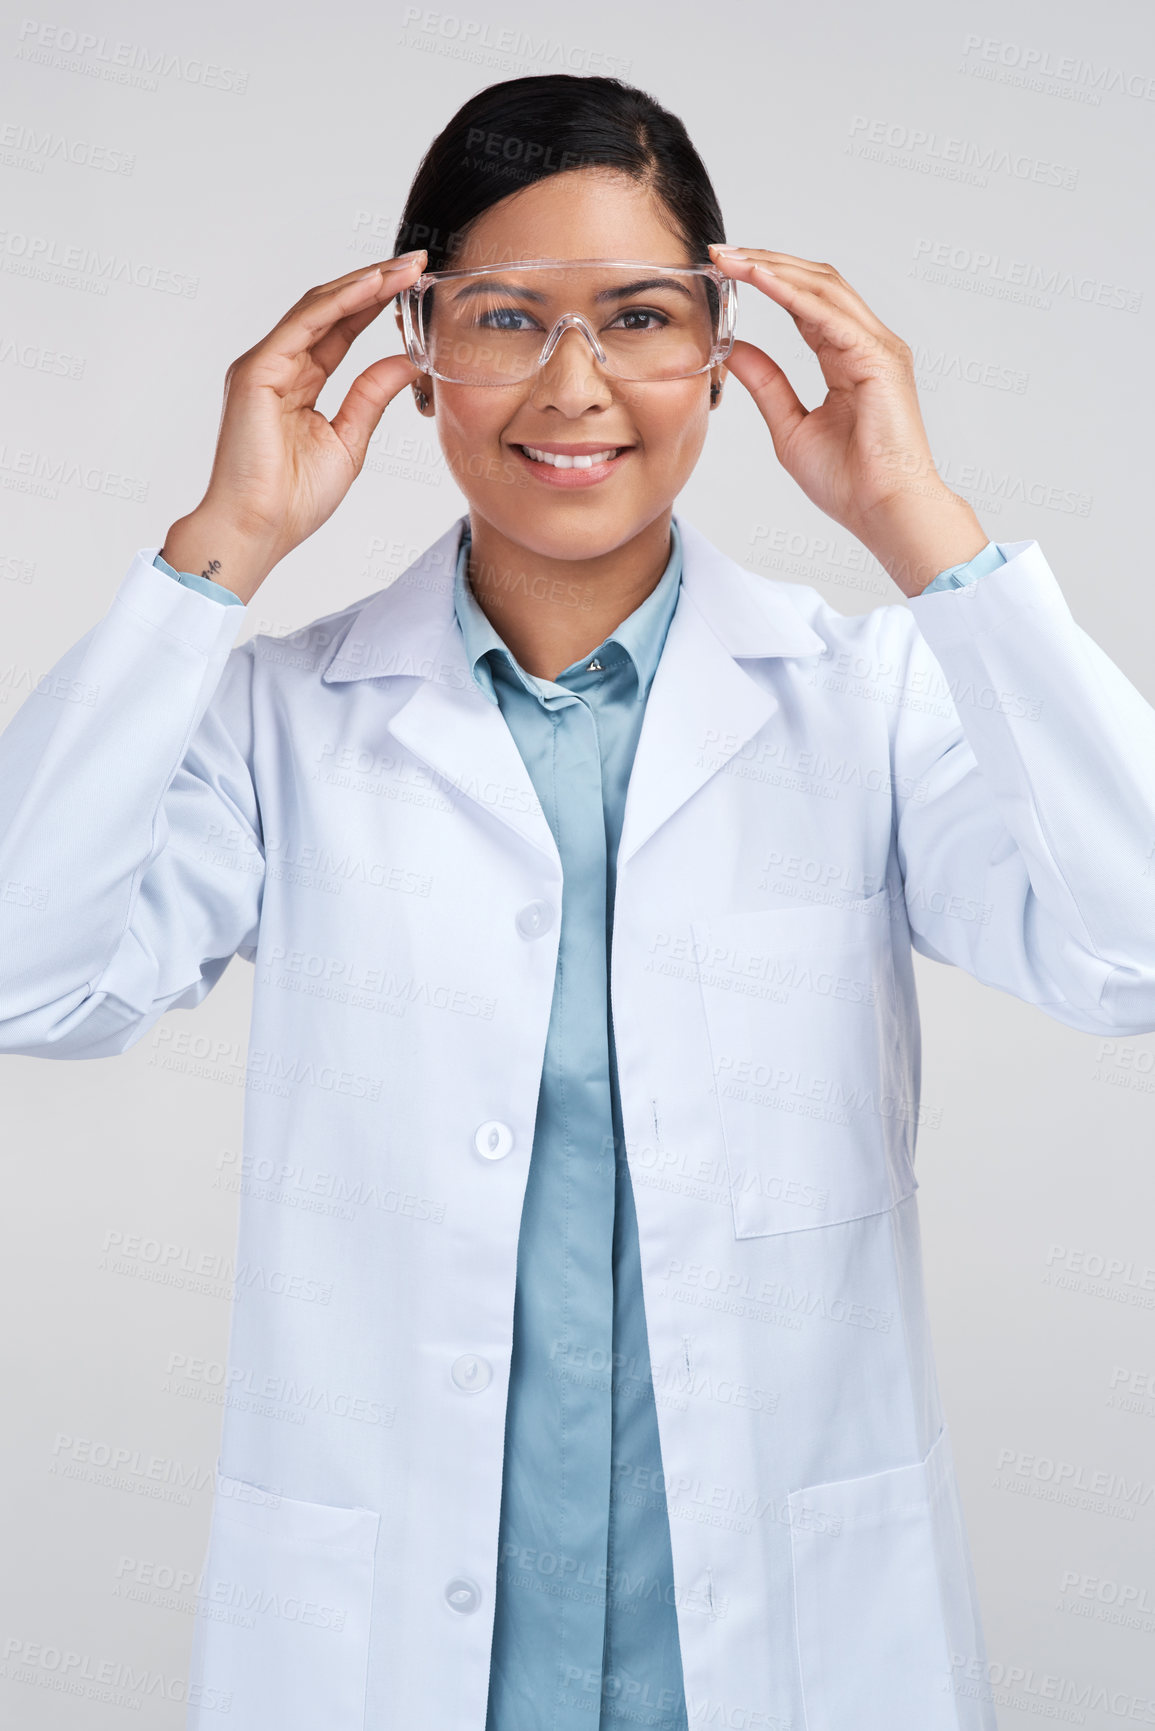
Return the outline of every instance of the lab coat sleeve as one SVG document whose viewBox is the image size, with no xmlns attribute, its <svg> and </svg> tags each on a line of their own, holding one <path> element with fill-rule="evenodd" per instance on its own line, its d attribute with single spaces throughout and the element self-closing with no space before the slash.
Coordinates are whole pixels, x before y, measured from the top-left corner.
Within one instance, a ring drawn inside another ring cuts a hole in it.
<svg viewBox="0 0 1155 1731">
<path fill-rule="evenodd" d="M 200 574 L 178 571 L 158 553 L 154 560 L 154 564 L 174 580 L 203 594 L 210 596 L 222 605 L 244 605 L 240 597 L 226 587 Z"/>
<path fill-rule="evenodd" d="M 235 644 L 246 609 L 228 607 L 176 581 L 152 563 L 156 548 L 139 550 L 104 616 L 41 678 L 0 736 L 0 1051 L 46 1057 L 101 1057 L 125 1051 L 170 1007 L 191 1007 L 203 1000 L 237 951 L 253 959 L 266 865 L 252 766 L 252 647 Z"/>
<path fill-rule="evenodd" d="M 997 543 L 989 542 L 971 559 L 948 568 L 938 574 L 926 587 L 924 594 L 934 593 L 943 590 L 954 590 L 974 582 L 991 570 L 1001 567 L 1007 561 Z"/>
<path fill-rule="evenodd" d="M 1133 1034 L 1155 1031 L 1155 710 L 1074 618 L 1036 540 L 1001 544 L 1007 563 L 966 588 L 919 595 L 905 607 L 884 608 L 904 640 L 880 651 L 885 670 L 881 683 L 896 707 L 893 731 L 896 843 L 914 949 L 935 960 L 961 966 L 984 982 L 1037 1005 L 1053 1018 L 1082 1031 Z"/>
</svg>

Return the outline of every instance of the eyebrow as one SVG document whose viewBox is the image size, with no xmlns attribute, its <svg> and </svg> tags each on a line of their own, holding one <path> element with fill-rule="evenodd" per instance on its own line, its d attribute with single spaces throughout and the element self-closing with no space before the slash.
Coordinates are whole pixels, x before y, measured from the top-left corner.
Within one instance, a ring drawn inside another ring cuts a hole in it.
<svg viewBox="0 0 1155 1731">
<path fill-rule="evenodd" d="M 693 299 L 692 290 L 683 282 L 669 276 L 639 279 L 627 284 L 601 290 L 594 298 L 599 302 L 625 298 L 644 291 L 669 289 Z M 456 301 L 464 301 L 497 289 L 507 294 L 538 303 L 543 302 L 547 297 L 539 292 L 500 280 L 489 279 L 465 284 L 452 298 Z"/>
</svg>

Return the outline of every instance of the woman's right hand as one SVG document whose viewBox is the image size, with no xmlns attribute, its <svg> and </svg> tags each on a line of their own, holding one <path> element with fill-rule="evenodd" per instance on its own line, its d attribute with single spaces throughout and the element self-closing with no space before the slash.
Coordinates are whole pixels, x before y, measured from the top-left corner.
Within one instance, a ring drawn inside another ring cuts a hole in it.
<svg viewBox="0 0 1155 1731">
<path fill-rule="evenodd" d="M 370 273 L 351 273 L 307 291 L 264 339 L 231 364 L 226 375 L 224 405 L 209 485 L 199 506 L 172 525 L 161 554 L 177 570 L 200 572 L 235 591 L 246 604 L 270 570 L 330 517 L 363 467 L 369 442 L 387 404 L 419 374 L 405 353 L 378 358 L 354 380 L 331 423 L 313 407 L 322 386 L 344 358 L 355 338 L 422 269 L 427 255 L 420 251 L 386 261 Z"/>
</svg>

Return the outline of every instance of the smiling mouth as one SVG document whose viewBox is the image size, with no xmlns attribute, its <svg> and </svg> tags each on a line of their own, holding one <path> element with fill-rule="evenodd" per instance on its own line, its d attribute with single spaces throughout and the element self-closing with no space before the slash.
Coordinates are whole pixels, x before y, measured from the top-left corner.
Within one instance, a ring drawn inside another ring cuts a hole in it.
<svg viewBox="0 0 1155 1731">
<path fill-rule="evenodd" d="M 515 447 L 531 461 L 559 469 L 587 469 L 615 458 L 631 446 L 608 447 L 572 455 L 549 452 L 527 444 L 519 444 Z"/>
</svg>

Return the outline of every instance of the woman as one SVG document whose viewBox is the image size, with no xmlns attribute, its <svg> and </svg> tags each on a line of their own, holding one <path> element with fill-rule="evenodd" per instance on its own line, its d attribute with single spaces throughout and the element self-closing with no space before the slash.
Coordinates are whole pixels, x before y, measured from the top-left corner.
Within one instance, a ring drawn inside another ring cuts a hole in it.
<svg viewBox="0 0 1155 1731">
<path fill-rule="evenodd" d="M 609 78 L 511 80 L 472 97 L 434 142 L 414 181 L 396 245 L 422 247 L 310 290 L 229 372 L 213 473 L 202 503 L 135 559 L 107 614 L 27 701 L 0 741 L 4 880 L 46 886 L 48 914 L 5 898 L 0 1034 L 9 1051 L 91 1058 L 125 1051 L 169 1009 L 201 1003 L 235 952 L 256 964 L 230 1385 L 198 1632 L 189 1723 L 272 1731 L 730 1726 L 912 1731 L 994 1727 L 970 1562 L 923 1309 L 914 1170 L 920 1043 L 910 950 L 960 966 L 1082 1031 L 1155 1028 L 1155 905 L 1140 866 L 1155 825 L 1155 713 L 1072 619 L 1036 541 L 994 545 L 930 460 L 907 349 L 831 266 L 760 248 L 728 248 L 712 185 L 680 122 L 645 94 Z M 388 403 L 411 384 L 470 508 L 388 589 L 315 620 L 293 645 L 262 636 L 237 646 L 241 604 L 340 504 Z M 910 603 L 845 618 L 811 590 L 744 572 L 672 509 L 700 454 L 727 370 L 754 396 L 786 473 L 881 561 Z M 821 361 L 829 395 L 808 412 L 772 358 L 728 334 L 729 279 L 782 305 Z M 325 378 L 393 299 L 408 349 L 367 365 L 329 423 L 313 407 Z M 79 680 L 92 704 L 59 701 Z"/>
</svg>

